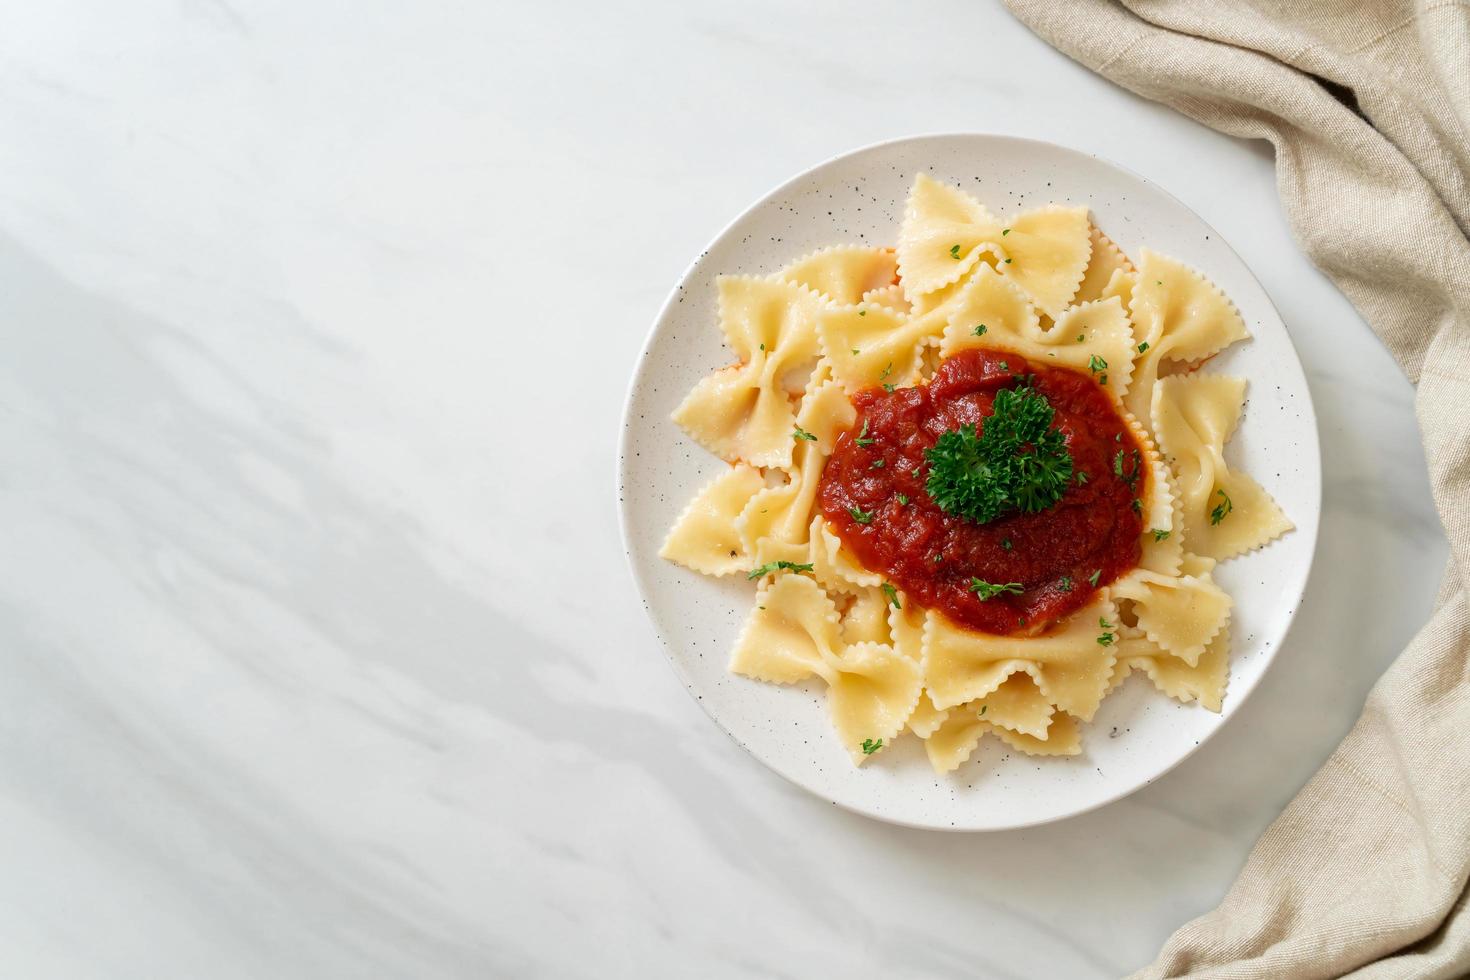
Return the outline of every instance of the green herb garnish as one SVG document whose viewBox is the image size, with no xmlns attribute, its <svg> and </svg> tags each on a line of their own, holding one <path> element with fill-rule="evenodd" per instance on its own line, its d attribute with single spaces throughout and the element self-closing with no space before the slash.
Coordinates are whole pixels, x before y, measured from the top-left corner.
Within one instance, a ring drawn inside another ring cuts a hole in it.
<svg viewBox="0 0 1470 980">
<path fill-rule="evenodd" d="M 794 428 L 793 439 L 798 440 L 817 441 L 817 436 L 803 429 L 799 425 Z"/>
<path fill-rule="evenodd" d="M 1150 344 L 1146 341 L 1139 344 L 1137 348 L 1138 353 L 1144 353 L 1150 348 Z"/>
<path fill-rule="evenodd" d="M 884 468 L 886 464 L 886 460 L 880 457 L 870 464 L 870 469 L 877 469 Z"/>
<path fill-rule="evenodd" d="M 1115 639 L 1115 635 L 1112 631 L 1112 625 L 1104 618 L 1100 617 L 1099 622 L 1100 628 L 1104 631 L 1097 637 L 1096 642 L 1100 645 L 1106 647 L 1112 645 Z"/>
<path fill-rule="evenodd" d="M 877 751 L 883 747 L 883 739 L 879 739 L 875 741 L 871 739 L 864 739 L 861 747 L 864 755 L 870 755 Z"/>
<path fill-rule="evenodd" d="M 810 563 L 797 563 L 785 560 L 778 560 L 760 566 L 751 571 L 747 576 L 748 580 L 754 580 L 779 570 L 788 570 L 800 573 L 813 571 L 814 565 Z"/>
<path fill-rule="evenodd" d="M 857 507 L 849 507 L 848 511 L 852 519 L 857 523 L 861 525 L 866 525 L 871 524 L 874 516 L 874 512 L 866 512 Z"/>
<path fill-rule="evenodd" d="M 1003 538 L 1001 544 L 1004 551 L 1011 551 L 1013 548 L 1012 540 L 1008 538 Z"/>
<path fill-rule="evenodd" d="M 866 447 L 871 445 L 877 440 L 873 437 L 867 436 L 868 428 L 868 423 L 866 419 L 858 436 L 854 441 L 857 446 L 862 447 Z"/>
<path fill-rule="evenodd" d="M 1011 229 L 1007 228 L 1002 230 L 1002 237 L 1004 237 L 1008 235 Z"/>
<path fill-rule="evenodd" d="M 979 324 L 974 328 L 973 335 L 976 336 L 982 336 L 986 333 L 988 328 L 985 324 Z"/>
<path fill-rule="evenodd" d="M 1045 397 L 1029 386 L 999 390 L 979 435 L 972 424 L 942 434 L 925 456 L 931 467 L 925 489 L 943 511 L 984 524 L 1011 510 L 1036 513 L 1057 503 L 1071 480 L 1073 462 L 1063 434 L 1051 427 L 1055 412 Z"/>
<path fill-rule="evenodd" d="M 900 492 L 895 494 L 896 498 L 901 506 L 906 506 L 911 502 L 908 496 Z"/>
<path fill-rule="evenodd" d="M 1094 588 L 1098 585 L 1100 574 L 1100 569 L 1093 572 L 1089 578 L 1089 582 Z"/>
<path fill-rule="evenodd" d="M 1107 370 L 1108 365 L 1107 360 L 1095 354 L 1089 357 L 1088 368 L 1091 373 L 1096 373 Z"/>
<path fill-rule="evenodd" d="M 960 250 L 961 246 L 958 244 L 953 244 L 949 251 L 950 257 L 957 260 L 960 256 Z"/>
<path fill-rule="evenodd" d="M 1079 334 L 1076 338 L 1076 343 L 1083 343 L 1085 340 L 1085 334 Z"/>
<path fill-rule="evenodd" d="M 1210 517 L 1210 521 L 1211 525 L 1218 525 L 1233 509 L 1233 503 L 1224 489 L 1217 489 L 1217 492 L 1223 501 L 1211 510 Z"/>
<path fill-rule="evenodd" d="M 998 595 L 1008 593 L 1021 594 L 1023 590 L 1021 583 L 1015 583 L 993 584 L 972 576 L 969 589 L 976 593 L 982 601 L 986 601 Z"/>
<path fill-rule="evenodd" d="M 1004 260 L 1004 264 L 1009 264 L 1013 263 L 1011 258 L 1007 258 Z"/>
<path fill-rule="evenodd" d="M 889 603 L 896 609 L 902 609 L 901 604 L 898 598 L 896 588 L 889 583 L 885 582 L 881 584 L 881 588 Z"/>
<path fill-rule="evenodd" d="M 1152 529 L 1151 532 L 1155 542 L 1160 542 L 1166 539 L 1170 536 L 1170 530 L 1164 529 Z"/>
<path fill-rule="evenodd" d="M 1068 576 L 1062 576 L 1058 584 L 1060 591 L 1070 593 L 1073 589 L 1073 580 Z"/>
</svg>

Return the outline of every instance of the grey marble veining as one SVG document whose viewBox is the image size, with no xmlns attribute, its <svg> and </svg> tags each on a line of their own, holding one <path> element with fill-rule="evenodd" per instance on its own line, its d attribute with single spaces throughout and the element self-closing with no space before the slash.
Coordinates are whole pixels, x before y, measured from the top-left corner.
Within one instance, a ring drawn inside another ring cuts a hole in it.
<svg viewBox="0 0 1470 980">
<path fill-rule="evenodd" d="M 1049 50 L 990 5 L 550 5 L 107 3 L 12 4 L 0 45 L 0 846 L 0 974 L 31 977 L 664 976 L 1113 976 L 1141 963 L 1177 924 L 1217 902 L 1254 839 L 1347 731 L 1370 684 L 1428 614 L 1446 553 L 1425 482 L 1409 387 L 1352 308 L 1296 252 L 1277 205 L 1268 151 L 1214 134 L 1102 82 Z M 999 835 L 949 836 L 885 826 L 836 810 L 761 769 L 708 721 L 665 666 L 623 564 L 614 508 L 615 431 L 633 359 L 662 296 L 712 233 L 770 185 L 830 154 L 894 135 L 958 128 L 1052 138 L 1114 159 L 1171 189 L 1232 241 L 1275 299 L 1306 363 L 1324 441 L 1324 521 L 1315 574 L 1290 638 L 1255 696 L 1216 738 L 1174 772 L 1120 804 L 1052 826 Z"/>
</svg>

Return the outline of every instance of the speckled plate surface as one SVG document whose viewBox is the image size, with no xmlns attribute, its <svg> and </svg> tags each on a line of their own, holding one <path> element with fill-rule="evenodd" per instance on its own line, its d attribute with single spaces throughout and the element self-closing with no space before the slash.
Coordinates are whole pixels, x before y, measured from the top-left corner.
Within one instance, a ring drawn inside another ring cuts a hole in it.
<svg viewBox="0 0 1470 980">
<path fill-rule="evenodd" d="M 1260 680 L 1279 647 L 1303 593 L 1315 547 L 1320 505 L 1320 459 L 1315 417 L 1300 362 L 1275 308 L 1239 256 L 1192 210 L 1149 181 L 1098 158 L 1052 144 L 996 135 L 954 134 L 910 138 L 860 149 L 819 165 L 766 195 L 720 233 L 675 287 L 653 326 L 632 380 L 623 423 L 618 494 L 624 542 L 638 587 L 674 670 L 711 717 L 760 762 L 819 796 L 862 814 L 910 826 L 992 831 L 1050 821 L 1104 805 L 1158 778 L 1220 729 Z M 1038 759 L 1014 753 L 995 739 L 985 739 L 972 760 L 948 777 L 934 775 L 919 741 L 909 734 L 859 769 L 853 767 L 830 729 L 821 682 L 783 688 L 728 674 L 727 655 L 753 602 L 754 586 L 739 575 L 714 580 L 662 561 L 656 554 L 669 527 L 695 492 L 726 466 L 687 438 L 668 416 L 700 377 L 731 362 L 715 323 L 715 276 L 720 273 L 770 273 L 801 253 L 836 243 L 894 243 L 910 183 L 919 169 L 963 187 L 1000 215 L 1051 202 L 1088 205 L 1097 224 L 1133 257 L 1143 244 L 1190 263 L 1216 282 L 1236 302 L 1254 338 L 1217 357 L 1207 370 L 1244 376 L 1250 381 L 1245 418 L 1225 454 L 1263 484 L 1296 524 L 1296 530 L 1262 550 L 1220 565 L 1216 579 L 1235 597 L 1230 681 L 1222 714 L 1173 702 L 1137 673 L 1103 703 L 1076 758 Z"/>
</svg>

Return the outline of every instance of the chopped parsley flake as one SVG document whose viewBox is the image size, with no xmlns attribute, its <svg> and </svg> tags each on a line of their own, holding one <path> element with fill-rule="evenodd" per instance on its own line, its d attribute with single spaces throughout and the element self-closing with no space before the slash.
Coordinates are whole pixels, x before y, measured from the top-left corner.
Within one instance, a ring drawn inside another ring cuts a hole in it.
<svg viewBox="0 0 1470 980">
<path fill-rule="evenodd" d="M 1233 503 L 1224 489 L 1217 489 L 1217 492 L 1223 501 L 1211 510 L 1210 517 L 1210 521 L 1211 525 L 1218 525 L 1233 509 Z"/>
<path fill-rule="evenodd" d="M 871 739 L 864 739 L 861 747 L 864 755 L 870 755 L 879 750 L 883 747 L 883 738 L 875 741 Z"/>
<path fill-rule="evenodd" d="M 896 389 L 896 385 L 892 383 L 883 383 L 882 388 L 888 393 L 892 393 Z"/>
<path fill-rule="evenodd" d="M 1091 373 L 1097 373 L 1101 371 L 1105 371 L 1108 367 L 1107 361 L 1103 358 L 1095 354 L 1089 356 L 1088 368 Z"/>
<path fill-rule="evenodd" d="M 897 595 L 897 590 L 892 584 L 885 582 L 881 584 L 881 588 L 889 603 L 896 609 L 901 609 L 902 607 Z"/>
<path fill-rule="evenodd" d="M 1151 532 L 1155 542 L 1160 542 L 1167 539 L 1170 535 L 1170 530 L 1164 529 L 1152 529 Z"/>
<path fill-rule="evenodd" d="M 896 498 L 901 506 L 907 506 L 910 502 L 910 498 L 906 495 L 900 492 L 895 494 Z"/>
<path fill-rule="evenodd" d="M 848 511 L 852 519 L 857 523 L 861 525 L 866 525 L 871 524 L 874 516 L 873 512 L 864 511 L 857 507 L 849 507 Z"/>
<path fill-rule="evenodd" d="M 810 563 L 796 563 L 785 560 L 779 560 L 762 565 L 752 570 L 747 576 L 748 580 L 754 580 L 780 570 L 788 570 L 800 573 L 813 571 L 814 565 Z"/>
<path fill-rule="evenodd" d="M 1073 589 L 1073 581 L 1070 576 L 1062 576 L 1058 583 L 1060 591 L 1070 593 Z"/>
<path fill-rule="evenodd" d="M 858 316 L 862 317 L 866 315 L 866 310 L 862 310 L 858 311 Z"/>
<path fill-rule="evenodd" d="M 862 447 L 866 447 L 873 444 L 877 439 L 867 436 L 868 428 L 868 422 L 865 420 L 859 435 L 854 441 L 857 446 Z"/>
<path fill-rule="evenodd" d="M 1076 338 L 1076 343 L 1083 343 L 1085 340 L 1085 334 L 1078 334 Z"/>
<path fill-rule="evenodd" d="M 987 326 L 983 323 L 975 326 L 973 333 L 974 336 L 983 336 L 987 331 Z"/>
<path fill-rule="evenodd" d="M 799 425 L 794 428 L 793 439 L 798 440 L 817 441 L 817 436 L 803 429 Z"/>
<path fill-rule="evenodd" d="M 979 435 L 973 423 L 942 434 L 925 456 L 931 468 L 925 489 L 943 511 L 983 524 L 1013 509 L 1033 514 L 1056 504 L 1071 481 L 1073 461 L 1062 433 L 1051 427 L 1055 413 L 1045 396 L 1028 386 L 999 390 Z"/>
<path fill-rule="evenodd" d="M 1089 477 L 1085 471 L 1077 471 L 1075 478 L 1078 485 L 1085 485 L 1088 481 Z"/>
<path fill-rule="evenodd" d="M 1105 618 L 1099 617 L 1099 626 L 1103 631 L 1097 638 L 1096 642 L 1100 645 L 1106 647 L 1112 645 L 1115 639 L 1115 635 L 1112 631 L 1112 625 Z"/>
<path fill-rule="evenodd" d="M 998 584 L 990 583 L 972 576 L 969 588 L 978 595 L 981 601 L 987 601 L 995 596 L 1008 593 L 1015 594 L 1021 594 L 1023 590 L 1022 584 L 1017 582 Z"/>
<path fill-rule="evenodd" d="M 870 464 L 870 469 L 880 469 L 885 467 L 886 463 L 885 459 L 880 457 Z"/>
<path fill-rule="evenodd" d="M 952 259 L 958 259 L 960 256 L 960 250 L 961 246 L 959 244 L 955 244 L 950 248 L 949 253 Z"/>
<path fill-rule="evenodd" d="M 1093 572 L 1089 578 L 1089 582 L 1094 588 L 1098 585 L 1100 574 L 1100 569 Z"/>
<path fill-rule="evenodd" d="M 1011 229 L 1007 228 L 1002 230 L 1002 237 L 1004 237 L 1008 235 Z"/>
<path fill-rule="evenodd" d="M 1137 351 L 1140 353 L 1144 353 L 1149 349 L 1150 345 L 1147 341 L 1138 344 Z"/>
<path fill-rule="evenodd" d="M 1013 544 L 1011 538 L 1003 538 L 1001 544 L 1004 551 L 1011 551 L 1013 548 Z"/>
<path fill-rule="evenodd" d="M 1142 510 L 1142 499 L 1134 498 L 1132 502 L 1132 508 L 1135 514 L 1141 516 Z"/>
</svg>

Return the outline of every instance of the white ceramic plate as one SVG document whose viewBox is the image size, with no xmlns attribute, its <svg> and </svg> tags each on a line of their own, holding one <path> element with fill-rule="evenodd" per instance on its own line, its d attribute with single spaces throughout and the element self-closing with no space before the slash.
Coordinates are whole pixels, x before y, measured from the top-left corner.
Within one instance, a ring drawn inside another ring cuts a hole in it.
<svg viewBox="0 0 1470 980">
<path fill-rule="evenodd" d="M 986 830 L 1026 826 L 1077 814 L 1117 799 L 1165 773 L 1216 732 L 1255 687 L 1281 643 L 1304 590 L 1315 546 L 1320 506 L 1320 460 L 1315 418 L 1302 368 L 1283 323 L 1262 288 L 1235 252 L 1192 210 L 1144 178 L 1089 155 L 1047 143 L 995 135 L 959 134 L 916 137 L 864 148 L 823 163 L 772 191 L 729 225 L 691 265 L 669 297 L 650 333 L 631 385 L 623 422 L 618 498 L 624 541 L 635 579 L 676 673 L 712 718 L 757 759 L 797 784 L 852 811 L 919 828 Z M 1144 244 L 1196 267 L 1218 284 L 1241 310 L 1254 339 L 1234 346 L 1206 369 L 1249 378 L 1246 414 L 1225 455 L 1265 485 L 1296 525 L 1296 530 L 1262 550 L 1220 565 L 1216 578 L 1235 600 L 1230 681 L 1222 715 L 1170 700 L 1138 673 L 1106 700 L 1084 735 L 1084 753 L 1076 758 L 1039 759 L 1013 753 L 995 739 L 984 739 L 974 758 L 951 776 L 935 776 L 917 739 L 907 734 L 860 769 L 850 763 L 829 726 L 821 682 L 792 687 L 765 684 L 727 673 L 727 655 L 752 604 L 755 586 L 739 575 L 714 580 L 662 561 L 656 554 L 670 526 L 695 492 L 725 467 L 668 420 L 672 410 L 701 376 L 732 361 L 715 324 L 715 276 L 720 273 L 769 273 L 810 250 L 837 243 L 894 243 L 909 186 L 918 170 L 963 186 L 999 215 L 1051 202 L 1088 205 L 1097 224 L 1133 257 Z"/>
</svg>

